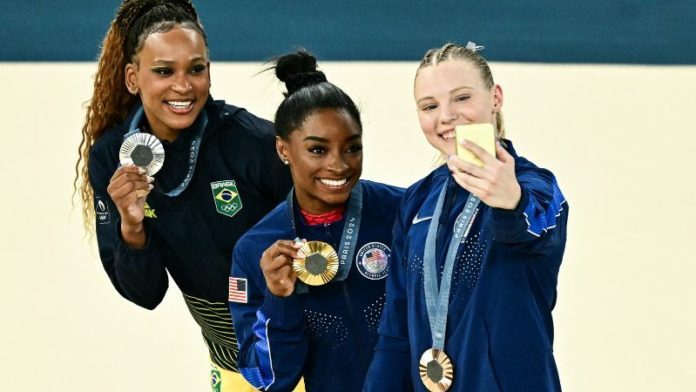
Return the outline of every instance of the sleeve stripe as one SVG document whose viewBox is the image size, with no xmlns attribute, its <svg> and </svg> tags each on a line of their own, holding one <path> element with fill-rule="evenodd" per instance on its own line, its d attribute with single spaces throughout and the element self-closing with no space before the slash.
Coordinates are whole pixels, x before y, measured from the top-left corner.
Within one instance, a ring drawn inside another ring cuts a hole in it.
<svg viewBox="0 0 696 392">
<path fill-rule="evenodd" d="M 555 180 L 553 183 L 553 196 L 550 204 L 545 210 L 537 206 L 537 205 L 532 197 L 529 198 L 529 202 L 523 213 L 527 224 L 527 232 L 536 237 L 540 237 L 542 233 L 546 232 L 551 229 L 555 228 L 557 220 L 563 210 L 563 205 L 566 201 L 559 188 Z"/>
<path fill-rule="evenodd" d="M 266 390 L 275 382 L 275 375 L 272 362 L 271 353 L 268 336 L 268 324 L 270 320 L 266 318 L 260 310 L 256 312 L 257 320 L 253 326 L 253 333 L 259 340 L 253 344 L 258 357 L 259 367 L 254 367 L 240 368 L 240 372 L 249 383 L 256 388 Z"/>
</svg>

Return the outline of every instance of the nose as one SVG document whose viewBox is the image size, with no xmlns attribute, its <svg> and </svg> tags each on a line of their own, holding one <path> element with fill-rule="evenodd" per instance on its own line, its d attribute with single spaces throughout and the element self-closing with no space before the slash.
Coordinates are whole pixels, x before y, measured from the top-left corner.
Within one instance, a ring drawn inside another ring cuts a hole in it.
<svg viewBox="0 0 696 392">
<path fill-rule="evenodd" d="M 179 75 L 174 77 L 172 83 L 172 90 L 180 94 L 186 94 L 192 90 L 192 86 L 188 78 L 188 75 L 184 74 Z"/>
<path fill-rule="evenodd" d="M 326 168 L 333 173 L 337 174 L 341 174 L 348 170 L 349 166 L 344 157 L 342 151 L 335 151 L 330 153 L 328 159 Z"/>
<path fill-rule="evenodd" d="M 453 109 L 451 105 L 447 104 L 443 104 L 442 106 L 441 104 L 440 118 L 440 122 L 443 124 L 448 124 L 452 122 L 458 118 L 458 114 Z"/>
</svg>

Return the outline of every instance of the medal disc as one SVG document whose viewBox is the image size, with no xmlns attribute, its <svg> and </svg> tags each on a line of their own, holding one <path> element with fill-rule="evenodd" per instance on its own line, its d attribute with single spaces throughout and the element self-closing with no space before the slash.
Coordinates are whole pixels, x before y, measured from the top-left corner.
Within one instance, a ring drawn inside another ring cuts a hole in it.
<svg viewBox="0 0 696 392">
<path fill-rule="evenodd" d="M 419 362 L 419 371 L 421 380 L 429 391 L 434 392 L 443 392 L 449 389 L 453 381 L 454 372 L 453 365 L 449 357 L 443 351 L 436 349 L 427 349 L 422 355 Z"/>
<path fill-rule="evenodd" d="M 329 244 L 319 241 L 310 241 L 303 244 L 297 253 L 302 253 L 306 257 L 298 258 L 293 260 L 293 269 L 297 274 L 299 279 L 303 282 L 309 285 L 316 286 L 322 285 L 332 280 L 337 274 L 339 263 L 338 257 L 336 251 Z"/>
<path fill-rule="evenodd" d="M 154 136 L 147 133 L 139 132 L 131 135 L 124 140 L 119 151 L 119 157 L 121 165 L 133 164 L 146 170 L 148 176 L 152 176 L 160 170 L 163 164 L 165 155 L 164 149 L 160 141 Z"/>
</svg>

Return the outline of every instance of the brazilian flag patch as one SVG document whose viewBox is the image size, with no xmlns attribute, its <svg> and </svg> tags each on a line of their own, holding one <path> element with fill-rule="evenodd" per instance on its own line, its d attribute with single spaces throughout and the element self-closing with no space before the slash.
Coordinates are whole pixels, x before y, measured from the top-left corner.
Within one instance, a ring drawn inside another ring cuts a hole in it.
<svg viewBox="0 0 696 392">
<path fill-rule="evenodd" d="M 221 392 L 221 381 L 222 383 L 221 375 L 220 371 L 212 367 L 211 372 L 211 387 L 213 392 Z"/>
<path fill-rule="evenodd" d="M 234 180 L 222 181 L 212 182 L 211 185 L 213 196 L 217 212 L 227 216 L 232 217 L 242 209 L 242 202 Z"/>
</svg>

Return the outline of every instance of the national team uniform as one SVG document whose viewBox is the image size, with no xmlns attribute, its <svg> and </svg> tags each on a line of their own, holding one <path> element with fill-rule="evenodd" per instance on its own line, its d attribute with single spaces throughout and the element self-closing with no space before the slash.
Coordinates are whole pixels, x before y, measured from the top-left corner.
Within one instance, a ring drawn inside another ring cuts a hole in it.
<svg viewBox="0 0 696 392">
<path fill-rule="evenodd" d="M 212 385 L 219 388 L 219 381 L 237 371 L 237 346 L 227 303 L 229 260 L 235 242 L 284 198 L 292 184 L 289 171 L 279 160 L 275 149 L 273 124 L 257 117 L 240 108 L 209 99 L 204 109 L 208 121 L 202 133 L 199 152 L 189 185 L 182 193 L 172 198 L 162 193 L 177 188 L 190 171 L 191 142 L 196 135 L 191 129 L 184 130 L 174 142 L 163 141 L 165 156 L 164 166 L 155 176 L 155 187 L 147 197 L 144 224 L 148 241 L 143 249 L 130 249 L 121 239 L 119 214 L 106 189 L 119 164 L 119 150 L 137 107 L 124 122 L 107 131 L 96 142 L 90 156 L 89 174 L 94 193 L 96 227 L 100 257 L 107 273 L 117 291 L 128 300 L 147 309 L 153 309 L 161 302 L 168 288 L 168 272 L 181 290 L 188 308 L 201 329 L 213 363 Z M 145 117 L 138 127 L 147 126 Z"/>
<path fill-rule="evenodd" d="M 322 286 L 304 286 L 309 292 L 299 293 L 299 288 L 289 297 L 278 297 L 268 292 L 259 261 L 263 252 L 277 240 L 301 238 L 328 243 L 338 251 L 347 216 L 332 224 L 309 225 L 302 218 L 298 209 L 287 202 L 280 205 L 240 239 L 234 250 L 230 280 L 230 306 L 240 347 L 239 362 L 240 371 L 253 386 L 266 391 L 289 391 L 303 376 L 307 391 L 360 391 L 374 351 L 380 317 L 384 302 L 385 283 L 391 258 L 392 229 L 398 203 L 403 193 L 402 189 L 382 184 L 361 180 L 359 184 L 362 188 L 362 213 L 352 265 L 345 280 L 339 281 L 334 280 Z"/>
<path fill-rule="evenodd" d="M 553 353 L 553 325 L 551 312 L 556 302 L 557 277 L 565 246 L 568 206 L 552 173 L 518 156 L 508 141 L 507 151 L 515 158 L 516 176 L 522 190 L 521 200 L 516 210 L 508 211 L 489 207 L 481 202 L 465 237 L 459 245 L 452 272 L 444 348 L 454 367 L 454 377 L 449 392 L 518 391 L 522 392 L 561 391 Z M 395 225 L 392 259 L 387 285 L 387 297 L 375 356 L 365 383 L 365 391 L 426 391 L 419 372 L 419 361 L 423 353 L 433 346 L 433 334 L 430 327 L 424 289 L 424 248 L 429 227 L 440 192 L 446 186 L 443 208 L 436 231 L 436 254 L 437 285 L 441 283 L 445 255 L 455 227 L 455 220 L 462 210 L 470 194 L 453 180 L 447 166 L 443 165 L 408 189 L 401 204 Z"/>
</svg>

